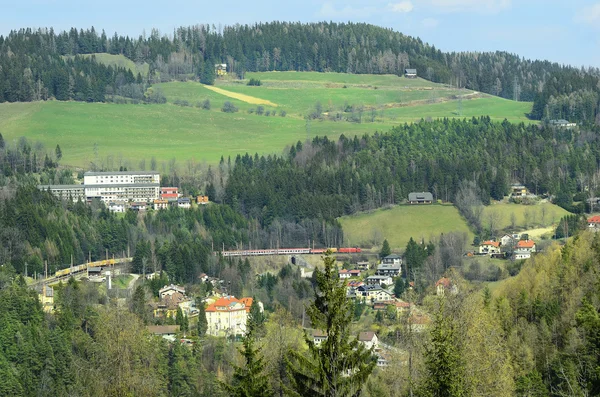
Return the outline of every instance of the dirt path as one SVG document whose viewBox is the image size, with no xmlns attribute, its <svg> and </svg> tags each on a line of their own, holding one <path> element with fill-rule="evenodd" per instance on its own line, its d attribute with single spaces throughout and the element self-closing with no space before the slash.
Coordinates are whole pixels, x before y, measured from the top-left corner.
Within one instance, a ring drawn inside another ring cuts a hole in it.
<svg viewBox="0 0 600 397">
<path fill-rule="evenodd" d="M 247 103 L 258 105 L 265 105 L 275 107 L 279 106 L 278 105 L 270 101 L 258 98 L 243 94 L 229 91 L 214 86 L 204 85 L 204 87 L 212 91 L 228 97 L 240 100 Z"/>
<path fill-rule="evenodd" d="M 140 276 L 141 275 L 135 274 L 131 274 L 133 277 L 128 284 L 127 289 L 132 290 L 134 286 L 136 281 L 137 281 Z"/>
</svg>

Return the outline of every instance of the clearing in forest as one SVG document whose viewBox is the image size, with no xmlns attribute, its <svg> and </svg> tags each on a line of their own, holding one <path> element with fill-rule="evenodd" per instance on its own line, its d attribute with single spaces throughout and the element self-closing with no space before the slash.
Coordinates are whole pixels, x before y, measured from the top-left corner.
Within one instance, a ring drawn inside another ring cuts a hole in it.
<svg viewBox="0 0 600 397">
<path fill-rule="evenodd" d="M 265 105 L 275 107 L 279 106 L 278 105 L 270 101 L 239 93 L 235 93 L 224 89 L 213 86 L 205 85 L 204 87 L 212 91 L 231 98 L 237 99 L 250 104 L 261 105 Z"/>
</svg>

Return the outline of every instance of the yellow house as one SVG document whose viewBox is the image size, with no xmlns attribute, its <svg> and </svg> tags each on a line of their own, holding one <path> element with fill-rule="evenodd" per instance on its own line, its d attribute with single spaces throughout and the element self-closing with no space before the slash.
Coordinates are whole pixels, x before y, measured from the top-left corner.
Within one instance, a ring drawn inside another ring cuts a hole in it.
<svg viewBox="0 0 600 397">
<path fill-rule="evenodd" d="M 54 291 L 52 287 L 45 285 L 43 285 L 41 293 L 39 295 L 39 299 L 45 312 L 50 313 L 54 311 Z"/>
<path fill-rule="evenodd" d="M 232 296 L 228 296 L 219 299 L 205 309 L 208 326 L 207 334 L 215 336 L 222 336 L 243 334 L 246 330 L 246 326 L 247 316 L 250 310 L 252 303 L 252 298 L 243 298 L 239 300 Z"/>
<path fill-rule="evenodd" d="M 227 75 L 227 64 L 223 64 L 225 63 L 221 64 L 216 64 L 215 67 L 215 71 L 217 76 L 219 77 Z"/>
</svg>

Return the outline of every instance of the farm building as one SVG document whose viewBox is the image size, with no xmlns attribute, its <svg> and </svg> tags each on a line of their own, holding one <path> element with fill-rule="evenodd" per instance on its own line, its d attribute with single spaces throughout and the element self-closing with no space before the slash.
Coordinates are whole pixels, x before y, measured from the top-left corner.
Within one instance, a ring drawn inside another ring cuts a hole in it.
<svg viewBox="0 0 600 397">
<path fill-rule="evenodd" d="M 405 70 L 404 74 L 406 78 L 416 78 L 417 76 L 417 70 L 415 69 L 405 69 Z"/>
<path fill-rule="evenodd" d="M 559 119 L 557 120 L 550 120 L 549 123 L 552 126 L 556 127 L 569 129 L 575 127 L 576 127 L 576 123 L 573 123 L 563 119 Z"/>
<path fill-rule="evenodd" d="M 218 77 L 227 75 L 227 64 L 223 63 L 224 64 L 215 64 L 215 72 L 217 76 Z"/>
<path fill-rule="evenodd" d="M 409 197 L 408 200 L 410 204 L 429 204 L 433 203 L 433 197 L 432 193 L 428 192 L 420 192 L 422 193 L 412 192 L 414 193 L 409 193 Z"/>
<path fill-rule="evenodd" d="M 600 216 L 596 215 L 597 216 L 593 216 L 587 219 L 587 222 L 589 230 L 596 232 L 596 231 L 600 230 Z"/>
</svg>

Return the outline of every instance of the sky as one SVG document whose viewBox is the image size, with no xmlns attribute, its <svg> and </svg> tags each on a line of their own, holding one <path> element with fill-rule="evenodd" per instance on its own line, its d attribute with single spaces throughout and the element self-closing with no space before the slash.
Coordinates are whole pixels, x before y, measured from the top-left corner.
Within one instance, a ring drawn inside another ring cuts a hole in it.
<svg viewBox="0 0 600 397">
<path fill-rule="evenodd" d="M 182 0 L 159 1 L 153 0 L 109 0 L 89 2 L 78 0 L 0 0 L 0 34 L 5 35 L 12 30 L 27 27 L 52 27 L 56 30 L 67 30 L 72 27 L 87 28 L 93 26 L 100 32 L 103 28 L 110 36 L 115 32 L 136 37 L 155 28 L 165 35 L 171 33 L 175 27 L 207 23 L 216 25 L 250 24 L 275 20 L 309 22 L 329 21 L 344 22 L 366 22 L 418 37 L 444 51 L 508 51 L 529 59 L 542 59 L 569 65 L 600 67 L 600 0 L 345 0 L 305 0 L 301 1 L 247 0 L 196 1 Z"/>
</svg>

